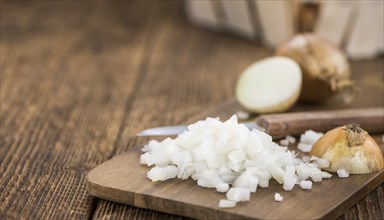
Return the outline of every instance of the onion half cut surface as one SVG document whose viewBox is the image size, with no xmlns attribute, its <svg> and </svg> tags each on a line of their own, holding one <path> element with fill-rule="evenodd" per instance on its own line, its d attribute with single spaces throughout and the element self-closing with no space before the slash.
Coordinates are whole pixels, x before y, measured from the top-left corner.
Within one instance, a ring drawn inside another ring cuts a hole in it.
<svg viewBox="0 0 384 220">
<path fill-rule="evenodd" d="M 297 100 L 300 94 L 302 82 L 302 76 L 300 66 L 293 60 L 286 57 L 276 56 L 264 59 L 257 62 L 248 67 L 242 74 L 239 79 L 236 86 L 236 96 L 239 103 L 245 107 L 249 111 L 257 113 L 263 113 L 282 112 L 290 108 Z"/>
</svg>

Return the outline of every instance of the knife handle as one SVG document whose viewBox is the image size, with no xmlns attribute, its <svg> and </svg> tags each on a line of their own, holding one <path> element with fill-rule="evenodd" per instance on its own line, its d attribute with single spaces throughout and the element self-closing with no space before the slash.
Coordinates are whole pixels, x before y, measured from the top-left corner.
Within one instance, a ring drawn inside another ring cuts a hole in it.
<svg viewBox="0 0 384 220">
<path fill-rule="evenodd" d="M 384 133 L 384 108 L 366 108 L 362 109 L 356 109 L 342 110 L 326 111 L 304 112 L 264 115 L 256 118 L 256 123 L 265 128 L 267 133 L 271 135 L 275 139 L 284 137 L 287 135 L 299 135 L 303 133 L 307 130 L 313 130 L 319 132 L 326 132 L 336 127 L 345 125 L 351 123 L 359 124 L 361 128 L 371 134 L 376 133 Z"/>
</svg>

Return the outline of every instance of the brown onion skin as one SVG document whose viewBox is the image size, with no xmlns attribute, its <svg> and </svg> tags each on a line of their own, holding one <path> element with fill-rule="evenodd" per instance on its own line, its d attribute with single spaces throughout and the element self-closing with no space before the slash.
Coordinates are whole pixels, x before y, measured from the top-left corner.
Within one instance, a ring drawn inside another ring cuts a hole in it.
<svg viewBox="0 0 384 220">
<path fill-rule="evenodd" d="M 276 55 L 289 57 L 295 60 L 301 68 L 303 75 L 303 81 L 302 88 L 299 100 L 303 102 L 318 102 L 323 101 L 333 96 L 338 91 L 337 86 L 340 82 L 350 79 L 350 66 L 345 56 L 335 45 L 323 38 L 315 34 L 306 33 L 302 34 L 299 34 L 277 48 Z"/>
<path fill-rule="evenodd" d="M 367 132 L 363 131 L 361 138 L 357 136 L 356 137 L 363 141 L 361 143 L 348 141 L 347 132 L 349 132 L 345 130 L 345 126 L 335 128 L 329 131 L 320 138 L 313 146 L 309 154 L 309 155 L 324 158 L 325 153 L 329 150 L 333 150 L 336 154 L 335 155 L 334 160 L 339 160 L 336 158 L 345 158 L 352 157 L 355 151 L 358 151 L 358 148 L 361 148 L 360 152 L 367 158 L 369 159 L 367 164 L 370 169 L 369 173 L 370 172 L 374 172 L 382 170 L 384 167 L 384 160 L 383 155 L 380 148 L 371 136 Z M 338 145 L 345 146 L 345 150 L 334 148 Z M 330 168 L 323 169 L 332 172 L 336 172 L 336 170 Z M 330 161 L 332 165 L 333 161 Z"/>
<path fill-rule="evenodd" d="M 370 136 L 368 136 L 366 141 L 364 142 L 371 142 L 369 143 L 364 143 L 365 146 L 370 146 L 369 153 L 370 158 L 372 158 L 372 164 L 376 164 L 378 169 L 378 171 L 384 169 L 384 157 L 379 147 L 376 148 L 372 146 L 374 146 L 375 140 Z"/>
</svg>

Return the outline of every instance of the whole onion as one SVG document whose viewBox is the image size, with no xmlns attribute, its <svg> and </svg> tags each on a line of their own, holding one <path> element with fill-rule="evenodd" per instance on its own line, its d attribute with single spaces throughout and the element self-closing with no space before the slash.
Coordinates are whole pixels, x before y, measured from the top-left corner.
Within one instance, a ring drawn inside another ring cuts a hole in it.
<svg viewBox="0 0 384 220">
<path fill-rule="evenodd" d="M 322 101 L 331 97 L 338 92 L 347 87 L 350 87 L 353 83 L 350 78 L 350 66 L 344 54 L 334 45 L 325 39 L 315 34 L 304 33 L 296 35 L 292 39 L 278 47 L 276 51 L 276 55 L 289 57 L 297 62 L 301 69 L 303 76 L 302 88 L 299 100 L 306 102 L 315 102 Z"/>
</svg>

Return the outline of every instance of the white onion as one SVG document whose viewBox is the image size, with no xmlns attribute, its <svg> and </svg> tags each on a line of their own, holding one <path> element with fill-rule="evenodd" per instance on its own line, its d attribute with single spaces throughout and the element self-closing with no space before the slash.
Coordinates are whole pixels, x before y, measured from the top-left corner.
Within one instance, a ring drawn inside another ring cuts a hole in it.
<svg viewBox="0 0 384 220">
<path fill-rule="evenodd" d="M 250 118 L 250 113 L 248 112 L 239 110 L 239 111 L 236 112 L 236 115 L 239 120 L 246 120 Z"/>
<path fill-rule="evenodd" d="M 303 189 L 311 189 L 312 187 L 312 183 L 313 182 L 309 181 L 302 180 L 299 185 L 301 185 L 299 186 Z"/>
<path fill-rule="evenodd" d="M 311 172 L 310 176 L 312 180 L 312 181 L 317 182 L 323 181 L 322 180 L 322 173 L 320 169 L 313 167 L 311 167 Z"/>
<path fill-rule="evenodd" d="M 287 135 L 286 138 L 289 142 L 289 143 L 293 143 L 292 144 L 296 142 L 296 140 L 293 136 Z"/>
<path fill-rule="evenodd" d="M 234 181 L 232 185 L 235 187 L 241 187 L 249 189 L 252 192 L 256 192 L 257 186 L 259 182 L 258 177 L 254 176 L 253 175 L 251 171 L 245 171 Z"/>
<path fill-rule="evenodd" d="M 221 199 L 219 202 L 219 207 L 222 208 L 231 208 L 236 206 L 236 202 L 231 201 L 226 199 Z"/>
<path fill-rule="evenodd" d="M 306 153 L 310 152 L 314 143 L 323 136 L 323 133 L 312 131 L 314 130 L 307 130 L 305 133 L 301 134 L 300 139 L 300 140 L 297 147 L 298 147 L 299 150 Z"/>
<path fill-rule="evenodd" d="M 310 144 L 312 145 L 319 139 L 323 136 L 323 133 L 319 132 L 316 132 L 312 130 L 307 130 L 305 133 L 300 136 L 300 143 Z"/>
<path fill-rule="evenodd" d="M 221 183 L 217 183 L 219 184 L 215 185 L 216 190 L 219 192 L 227 192 L 229 189 L 229 184 L 223 182 Z"/>
<path fill-rule="evenodd" d="M 297 154 L 287 148 L 274 143 L 271 136 L 264 132 L 256 130 L 249 131 L 244 125 L 238 123 L 236 116 L 232 116 L 229 120 L 222 122 L 217 118 L 208 118 L 203 121 L 199 121 L 188 126 L 188 130 L 174 139 L 168 138 L 160 142 L 156 141 L 151 141 L 142 148 L 143 153 L 140 157 L 140 164 L 153 166 L 146 176 L 153 181 L 162 181 L 172 178 L 186 179 L 191 178 L 196 181 L 199 186 L 210 188 L 215 188 L 217 192 L 226 193 L 227 199 L 219 201 L 219 207 L 227 208 L 235 206 L 237 202 L 249 201 L 251 192 L 256 192 L 258 187 L 264 188 L 269 186 L 269 182 L 273 179 L 283 185 L 284 190 L 289 191 L 298 183 L 303 188 L 309 188 L 309 177 L 314 183 L 331 176 L 329 173 L 323 172 L 319 168 L 330 164 L 325 160 L 314 157 L 296 158 Z M 307 132 L 303 139 L 306 144 L 318 137 L 318 133 Z M 296 142 L 293 137 L 287 135 L 286 139 L 288 144 Z M 280 194 L 276 201 L 282 201 Z"/>
<path fill-rule="evenodd" d="M 280 145 L 287 146 L 290 144 L 294 144 L 296 141 L 296 140 L 293 136 L 287 135 L 284 139 L 280 140 Z"/>
<path fill-rule="evenodd" d="M 305 180 L 309 178 L 312 172 L 312 168 L 308 166 L 308 165 L 304 163 L 300 163 L 297 167 L 296 165 L 296 172 L 300 180 Z"/>
<path fill-rule="evenodd" d="M 156 140 L 150 140 L 147 145 L 145 145 L 142 149 L 141 148 L 142 152 L 146 152 L 150 151 L 149 152 L 156 148 L 159 144 L 160 142 Z"/>
<path fill-rule="evenodd" d="M 240 104 L 248 110 L 252 112 L 261 113 L 281 112 L 286 110 L 294 104 L 298 98 L 300 92 L 302 81 L 301 69 L 296 62 L 289 58 L 275 56 L 258 61 L 247 68 L 240 76 L 236 86 L 236 97 Z"/>
<path fill-rule="evenodd" d="M 250 190 L 246 188 L 236 187 L 232 187 L 227 193 L 226 195 L 228 200 L 235 202 L 240 202 L 249 201 L 250 199 L 250 195 L 251 191 Z"/>
<path fill-rule="evenodd" d="M 283 198 L 279 193 L 275 193 L 274 197 L 275 201 L 281 202 L 282 200 L 283 202 Z"/>
<path fill-rule="evenodd" d="M 140 156 L 140 164 L 153 164 L 150 162 L 150 158 L 151 156 L 149 152 L 147 152 L 143 154 Z"/>
<path fill-rule="evenodd" d="M 281 139 L 283 140 L 280 140 L 280 145 L 287 146 L 289 145 L 289 140 L 285 139 Z"/>
<path fill-rule="evenodd" d="M 300 143 L 302 142 L 300 142 L 297 147 L 300 151 L 307 153 L 310 152 L 312 148 L 312 144 Z"/>
<path fill-rule="evenodd" d="M 296 184 L 297 178 L 294 176 L 284 175 L 283 180 L 284 181 L 283 185 L 283 189 L 287 191 L 288 191 L 292 190 L 295 184 Z"/>
<path fill-rule="evenodd" d="M 332 176 L 333 175 L 325 171 L 323 171 L 321 172 L 323 180 L 325 178 L 331 178 Z"/>
<path fill-rule="evenodd" d="M 175 178 L 178 170 L 175 166 L 171 166 L 159 167 L 155 166 L 147 173 L 147 177 L 153 181 L 163 181 L 168 179 Z"/>
<path fill-rule="evenodd" d="M 325 168 L 329 167 L 330 163 L 328 159 L 316 157 L 317 156 L 312 156 L 310 160 L 316 161 L 314 162 L 321 168 Z"/>
<path fill-rule="evenodd" d="M 349 177 L 349 172 L 345 169 L 339 169 L 338 168 L 337 173 L 340 178 L 344 178 Z"/>
</svg>

